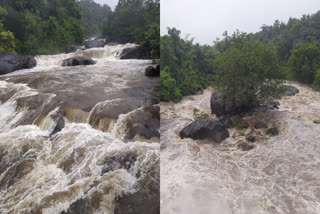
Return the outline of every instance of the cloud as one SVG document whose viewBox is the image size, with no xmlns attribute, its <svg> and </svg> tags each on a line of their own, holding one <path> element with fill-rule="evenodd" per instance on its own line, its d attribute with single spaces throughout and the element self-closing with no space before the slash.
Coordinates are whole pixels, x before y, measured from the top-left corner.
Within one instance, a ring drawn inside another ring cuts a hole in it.
<svg viewBox="0 0 320 214">
<path fill-rule="evenodd" d="M 105 4 L 109 5 L 112 9 L 113 11 L 116 6 L 118 2 L 118 0 L 93 0 L 96 2 L 102 5 Z"/>
<path fill-rule="evenodd" d="M 182 37 L 190 33 L 192 37 L 195 37 L 195 41 L 201 44 L 211 44 L 218 37 L 222 38 L 222 33 L 227 30 L 229 34 L 238 29 L 243 32 L 257 32 L 263 24 L 271 25 L 277 19 L 281 21 L 287 22 L 290 17 L 300 18 L 304 14 L 311 14 L 320 10 L 320 0 L 314 0 L 294 1 L 292 0 L 161 0 L 161 33 L 162 35 L 167 33 L 166 27 L 175 27 L 182 31 Z"/>
</svg>

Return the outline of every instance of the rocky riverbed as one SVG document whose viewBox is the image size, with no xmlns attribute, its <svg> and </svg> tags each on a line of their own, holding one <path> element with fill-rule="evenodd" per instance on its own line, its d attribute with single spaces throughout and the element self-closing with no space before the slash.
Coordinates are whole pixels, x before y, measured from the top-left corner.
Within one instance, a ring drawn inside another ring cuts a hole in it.
<svg viewBox="0 0 320 214">
<path fill-rule="evenodd" d="M 128 44 L 81 50 L 72 53 L 47 56 L 36 56 L 37 66 L 31 69 L 16 71 L 0 77 L 0 213 L 120 213 L 159 213 L 159 166 L 160 162 L 159 145 L 159 89 L 160 81 L 159 77 L 146 77 L 144 73 L 146 68 L 151 65 L 151 60 L 120 60 L 119 57 L 123 49 L 136 47 Z M 95 65 L 66 67 L 61 66 L 63 60 L 74 57 L 89 57 L 95 61 Z"/>
<path fill-rule="evenodd" d="M 161 185 L 160 189 L 161 201 L 161 213 L 166 214 L 182 213 L 187 214 L 218 214 L 300 214 L 304 213 L 313 214 L 320 213 L 320 183 L 319 179 L 320 173 L 319 169 L 320 165 L 320 124 L 320 93 L 306 86 L 291 82 L 289 84 L 298 88 L 300 92 L 294 96 L 285 96 L 279 101 L 280 105 L 278 109 L 254 112 L 246 115 L 243 119 L 250 127 L 243 129 L 229 128 L 230 137 L 219 144 L 210 140 L 193 140 L 189 138 L 180 139 L 179 132 L 201 115 L 207 115 L 213 119 L 218 119 L 211 113 L 210 104 L 212 89 L 206 89 L 202 95 L 188 96 L 178 103 L 161 103 Z M 270 128 L 277 128 L 278 133 L 274 134 L 268 132 L 267 128 L 255 129 L 257 122 L 265 123 Z M 243 142 L 251 147 L 244 146 Z M 255 137 L 250 139 L 249 135 Z"/>
</svg>

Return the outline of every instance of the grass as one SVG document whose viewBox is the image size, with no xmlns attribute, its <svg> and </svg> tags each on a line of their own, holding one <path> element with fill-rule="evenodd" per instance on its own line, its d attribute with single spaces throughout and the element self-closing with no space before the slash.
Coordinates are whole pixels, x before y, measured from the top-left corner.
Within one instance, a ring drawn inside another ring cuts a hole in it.
<svg viewBox="0 0 320 214">
<path fill-rule="evenodd" d="M 237 129 L 244 129 L 245 128 L 245 124 L 243 124 L 243 121 L 242 123 L 241 118 L 236 118 L 232 120 L 233 126 L 234 127 Z"/>
<path fill-rule="evenodd" d="M 195 121 L 209 118 L 209 115 L 204 113 L 203 114 L 197 115 L 196 115 L 194 119 Z"/>
</svg>

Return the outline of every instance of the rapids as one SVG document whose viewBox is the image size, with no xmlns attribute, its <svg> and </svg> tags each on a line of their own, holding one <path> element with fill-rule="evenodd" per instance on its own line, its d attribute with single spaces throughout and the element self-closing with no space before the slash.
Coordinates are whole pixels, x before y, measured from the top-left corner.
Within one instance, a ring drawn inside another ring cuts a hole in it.
<svg viewBox="0 0 320 214">
<path fill-rule="evenodd" d="M 196 141 L 189 139 L 179 139 L 179 132 L 186 126 L 194 120 L 195 114 L 205 113 L 214 118 L 210 110 L 210 101 L 212 89 L 205 90 L 203 95 L 190 96 L 186 97 L 179 103 L 161 103 L 161 161 L 160 165 L 161 171 L 161 182 L 160 186 L 161 214 L 278 214 L 320 214 L 320 125 L 315 121 L 320 120 L 320 93 L 314 91 L 306 86 L 291 82 L 290 84 L 298 88 L 300 93 L 292 97 L 284 97 L 279 101 L 281 105 L 278 110 L 269 110 L 265 112 L 258 112 L 244 118 L 251 125 L 243 134 L 239 134 L 239 130 L 229 129 L 231 137 L 218 144 L 206 140 Z M 254 143 L 255 148 L 249 151 L 242 151 L 236 146 L 238 142 L 244 139 L 246 133 L 254 133 L 259 139 Z M 254 130 L 254 121 L 264 121 L 271 127 L 279 127 L 279 135 L 270 137 L 265 135 L 262 131 Z"/>
<path fill-rule="evenodd" d="M 144 69 L 151 64 L 151 60 L 119 60 L 118 56 L 124 48 L 134 47 L 133 43 L 78 51 L 73 53 L 43 56 L 36 56 L 37 66 L 33 69 L 17 71 L 0 77 L 0 214 L 45 213 L 49 214 L 62 213 L 122 213 L 124 208 L 131 207 L 142 210 L 154 208 L 158 209 L 160 165 L 159 138 L 159 78 L 149 78 L 144 75 Z M 61 67 L 62 60 L 74 56 L 86 56 L 98 61 L 95 65 L 87 66 Z M 151 124 L 145 125 L 140 117 L 147 118 L 152 117 Z M 131 127 L 139 126 L 140 130 Z"/>
</svg>

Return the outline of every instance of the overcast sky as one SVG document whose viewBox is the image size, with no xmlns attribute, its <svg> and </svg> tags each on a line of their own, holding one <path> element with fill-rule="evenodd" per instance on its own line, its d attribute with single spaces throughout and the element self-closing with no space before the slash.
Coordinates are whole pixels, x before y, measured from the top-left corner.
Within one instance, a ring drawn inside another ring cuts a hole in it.
<svg viewBox="0 0 320 214">
<path fill-rule="evenodd" d="M 118 0 L 93 0 L 96 2 L 103 5 L 104 4 L 105 4 L 109 5 L 112 9 L 113 11 L 116 6 L 118 2 Z"/>
<path fill-rule="evenodd" d="M 277 19 L 286 23 L 290 17 L 300 18 L 304 14 L 312 14 L 320 10 L 320 0 L 161 0 L 161 33 L 162 35 L 167 33 L 167 27 L 175 27 L 181 31 L 183 37 L 190 32 L 191 37 L 195 37 L 195 41 L 201 44 L 211 44 L 217 37 L 222 38 L 222 34 L 226 29 L 230 35 L 237 29 L 243 32 L 257 32 L 263 24 L 271 25 Z"/>
</svg>

